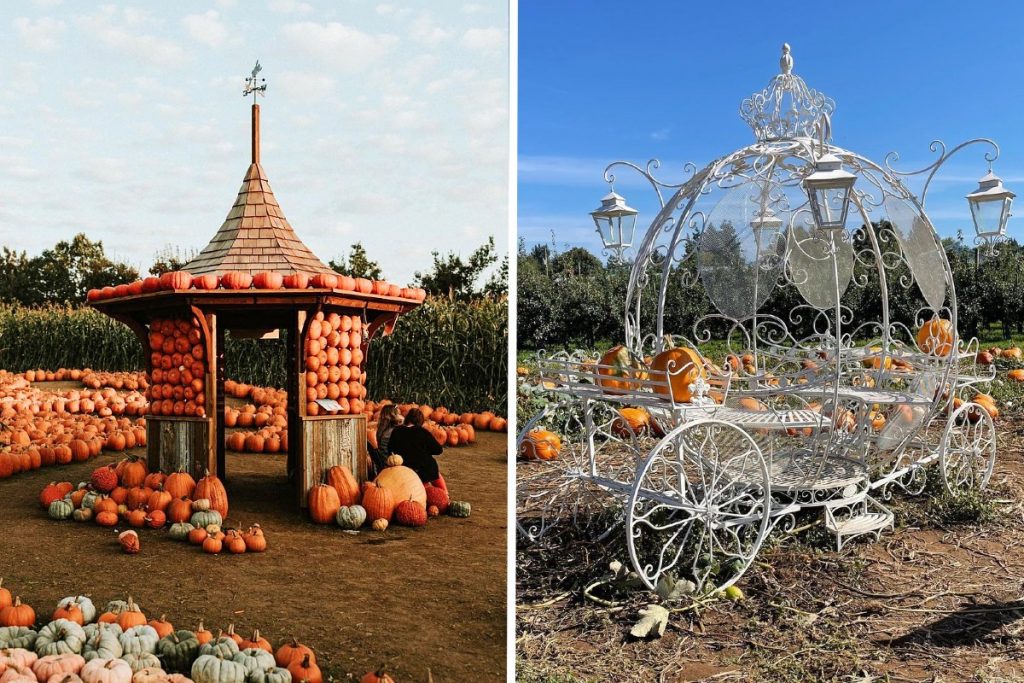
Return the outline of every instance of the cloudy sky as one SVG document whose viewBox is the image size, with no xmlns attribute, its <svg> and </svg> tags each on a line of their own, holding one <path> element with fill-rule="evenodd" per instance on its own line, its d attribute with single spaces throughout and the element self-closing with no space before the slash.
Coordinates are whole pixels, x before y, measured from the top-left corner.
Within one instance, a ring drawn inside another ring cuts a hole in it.
<svg viewBox="0 0 1024 683">
<path fill-rule="evenodd" d="M 301 238 L 325 261 L 346 252 L 352 243 L 360 240 L 391 280 L 409 282 L 415 270 L 429 267 L 431 250 L 467 254 L 494 233 L 502 253 L 507 252 L 508 20 L 506 3 L 499 0 L 440 0 L 435 2 L 342 0 L 220 0 L 216 2 L 122 2 L 106 4 L 53 0 L 23 0 L 0 5 L 0 200 L 0 243 L 32 254 L 80 231 L 103 241 L 110 253 L 144 270 L 163 246 L 202 249 L 228 213 L 249 162 L 249 102 L 241 96 L 244 80 L 258 57 L 269 86 L 261 105 L 263 144 L 262 161 L 282 208 Z"/>
</svg>

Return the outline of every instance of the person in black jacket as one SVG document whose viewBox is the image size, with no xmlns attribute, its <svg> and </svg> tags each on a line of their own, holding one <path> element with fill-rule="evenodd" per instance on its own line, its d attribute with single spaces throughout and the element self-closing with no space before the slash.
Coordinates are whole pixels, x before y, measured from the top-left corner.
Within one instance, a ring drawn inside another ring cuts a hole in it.
<svg viewBox="0 0 1024 683">
<path fill-rule="evenodd" d="M 388 445 L 391 452 L 402 456 L 404 465 L 414 470 L 423 482 L 440 483 L 434 485 L 444 485 L 434 456 L 442 454 L 443 450 L 431 433 L 423 427 L 424 417 L 419 408 L 413 408 L 404 417 L 404 426 L 396 426 L 391 434 Z"/>
</svg>

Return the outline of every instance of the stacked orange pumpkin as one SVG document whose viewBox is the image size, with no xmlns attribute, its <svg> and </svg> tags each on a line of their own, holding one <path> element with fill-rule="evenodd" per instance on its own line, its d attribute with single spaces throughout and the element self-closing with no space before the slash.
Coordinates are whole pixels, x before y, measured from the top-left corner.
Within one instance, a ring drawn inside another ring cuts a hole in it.
<svg viewBox="0 0 1024 683">
<path fill-rule="evenodd" d="M 324 414 L 358 414 L 364 412 L 366 391 L 365 384 L 366 375 L 362 367 L 364 358 L 362 319 L 358 316 L 343 316 L 333 312 L 326 316 L 319 311 L 308 323 L 304 346 L 305 368 L 306 414 L 313 416 Z M 329 398 L 337 402 L 340 408 L 336 410 L 325 410 L 315 401 Z"/>
<path fill-rule="evenodd" d="M 150 385 L 146 391 L 150 402 L 149 413 L 155 415 L 204 417 L 206 413 L 205 399 L 206 377 L 206 347 L 201 330 L 194 321 L 184 318 L 153 319 L 149 332 L 150 362 Z"/>
</svg>

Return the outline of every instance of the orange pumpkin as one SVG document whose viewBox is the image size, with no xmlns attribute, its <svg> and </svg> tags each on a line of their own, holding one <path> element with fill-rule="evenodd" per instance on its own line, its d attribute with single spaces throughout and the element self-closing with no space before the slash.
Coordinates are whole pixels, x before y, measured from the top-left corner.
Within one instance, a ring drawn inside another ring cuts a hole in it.
<svg viewBox="0 0 1024 683">
<path fill-rule="evenodd" d="M 228 498 L 226 490 L 223 484 L 218 477 L 212 475 L 207 471 L 206 476 L 199 481 L 196 486 L 193 494 L 195 499 L 208 499 L 210 502 L 210 509 L 215 510 L 221 514 L 222 518 L 227 518 L 228 512 Z"/>
<path fill-rule="evenodd" d="M 650 415 L 645 409 L 641 408 L 626 407 L 619 410 L 619 416 L 612 423 L 612 430 L 619 436 L 623 438 L 628 438 L 634 435 L 640 435 L 645 433 L 650 428 L 651 420 Z"/>
<path fill-rule="evenodd" d="M 542 429 L 534 429 L 527 434 L 520 446 L 520 456 L 528 460 L 552 460 L 559 455 L 561 448 L 560 437 L 553 432 Z"/>
<path fill-rule="evenodd" d="M 935 317 L 923 324 L 917 335 L 917 342 L 922 351 L 930 355 L 939 356 L 948 356 L 953 349 L 954 335 L 951 320 Z"/>
<path fill-rule="evenodd" d="M 333 487 L 326 484 L 317 484 L 311 488 L 308 494 L 308 507 L 311 519 L 316 523 L 325 524 L 333 523 L 338 510 L 341 506 L 338 493 Z"/>
<path fill-rule="evenodd" d="M 674 402 L 688 402 L 692 397 L 692 392 L 689 387 L 700 378 L 706 376 L 703 363 L 696 351 L 685 347 L 673 347 L 660 352 L 653 360 L 651 366 L 651 379 L 659 382 L 654 387 L 656 393 L 666 396 L 671 395 Z"/>
<path fill-rule="evenodd" d="M 341 506 L 350 506 L 358 503 L 360 498 L 360 490 L 359 485 L 351 471 L 348 467 L 342 466 L 334 466 L 328 470 L 327 477 L 327 483 L 337 491 Z"/>
<path fill-rule="evenodd" d="M 375 484 L 380 488 L 389 489 L 396 504 L 401 501 L 412 500 L 421 504 L 426 509 L 426 492 L 418 474 L 409 467 L 399 465 L 386 467 L 375 479 Z"/>
<path fill-rule="evenodd" d="M 598 384 L 604 388 L 624 391 L 636 388 L 636 383 L 616 378 L 634 378 L 638 377 L 634 362 L 630 356 L 628 349 L 621 344 L 610 349 L 601 357 L 597 374 L 604 376 L 598 380 Z"/>
<path fill-rule="evenodd" d="M 368 519 L 374 521 L 378 519 L 390 520 L 395 506 L 395 500 L 390 490 L 382 487 L 377 486 L 374 482 L 364 482 L 362 489 L 362 505 L 366 511 Z"/>
</svg>

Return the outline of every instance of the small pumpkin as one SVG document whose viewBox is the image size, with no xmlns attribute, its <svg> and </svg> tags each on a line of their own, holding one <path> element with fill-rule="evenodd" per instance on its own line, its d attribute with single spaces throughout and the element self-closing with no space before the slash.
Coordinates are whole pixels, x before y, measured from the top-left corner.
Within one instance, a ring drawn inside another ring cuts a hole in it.
<svg viewBox="0 0 1024 683">
<path fill-rule="evenodd" d="M 47 624 L 40 629 L 35 644 L 35 652 L 42 657 L 66 654 L 80 654 L 87 638 L 82 625 L 66 619 L 58 619 Z"/>
<path fill-rule="evenodd" d="M 452 500 L 448 509 L 449 516 L 460 518 L 468 518 L 471 513 L 471 503 L 464 501 L 456 501 Z"/>
<path fill-rule="evenodd" d="M 293 660 L 308 655 L 315 664 L 316 659 L 312 649 L 307 646 L 300 643 L 293 637 L 279 647 L 275 654 L 275 661 L 279 667 L 286 667 L 291 664 Z"/>
<path fill-rule="evenodd" d="M 133 673 L 132 683 L 167 683 L 167 676 L 162 668 L 148 666 Z"/>
<path fill-rule="evenodd" d="M 190 532 L 196 528 L 190 522 L 178 522 L 171 525 L 168 532 L 171 539 L 179 541 L 187 541 L 189 532 Z"/>
<path fill-rule="evenodd" d="M 30 627 L 34 625 L 36 618 L 35 611 L 30 605 L 22 603 L 19 596 L 15 596 L 13 603 L 0 610 L 0 626 L 11 627 Z"/>
<path fill-rule="evenodd" d="M 234 639 L 222 634 L 217 637 L 201 645 L 199 651 L 199 656 L 211 655 L 227 659 L 231 659 L 239 652 L 238 643 Z"/>
<path fill-rule="evenodd" d="M 127 530 L 118 534 L 118 541 L 124 553 L 129 554 L 137 554 L 141 550 L 139 535 L 133 530 Z M 123 628 L 125 626 L 118 622 Z"/>
<path fill-rule="evenodd" d="M 381 532 L 385 532 L 389 525 L 388 519 L 384 518 L 378 518 L 372 522 L 372 528 L 376 531 Z"/>
<path fill-rule="evenodd" d="M 366 510 L 360 505 L 341 506 L 336 515 L 336 522 L 341 529 L 348 530 L 357 530 L 365 524 L 367 516 Z"/>
<path fill-rule="evenodd" d="M 66 520 L 72 517 L 75 510 L 74 506 L 70 499 L 62 498 L 51 502 L 48 508 L 48 515 L 51 519 L 58 520 Z"/>
<path fill-rule="evenodd" d="M 367 673 L 360 679 L 360 683 L 395 683 L 395 679 L 390 676 L 385 670 L 383 664 L 380 667 L 373 671 Z"/>
<path fill-rule="evenodd" d="M 131 596 L 129 596 L 123 609 L 117 615 L 116 622 L 124 632 L 133 627 L 146 625 L 146 618 L 141 608 L 136 604 Z M 134 534 L 134 532 L 124 532 L 127 533 Z"/>
<path fill-rule="evenodd" d="M 130 653 L 123 655 L 122 660 L 129 664 L 134 676 L 134 674 L 148 668 L 161 668 L 161 664 L 159 659 L 155 654 L 149 653 Z"/>
<path fill-rule="evenodd" d="M 267 548 L 267 542 L 265 534 L 259 524 L 253 524 L 247 531 L 242 534 L 242 538 L 248 552 L 264 552 Z"/>
<path fill-rule="evenodd" d="M 394 518 L 397 523 L 404 526 L 415 527 L 425 526 L 427 522 L 427 511 L 423 504 L 412 500 L 406 500 L 401 502 L 395 507 Z"/>
<path fill-rule="evenodd" d="M 84 658 L 80 654 L 69 653 L 51 655 L 40 657 L 32 666 L 32 670 L 39 681 L 48 681 L 51 677 L 69 674 L 77 674 L 85 664 Z"/>
<path fill-rule="evenodd" d="M 150 619 L 147 625 L 155 630 L 160 639 L 174 632 L 173 624 L 166 619 L 166 615 L 164 614 L 158 619 Z"/>
<path fill-rule="evenodd" d="M 318 666 L 309 654 L 305 654 L 301 659 L 296 658 L 289 664 L 287 668 L 294 680 L 309 683 L 322 683 L 322 674 Z"/>
<path fill-rule="evenodd" d="M 78 607 L 82 614 L 85 625 L 94 622 L 97 616 L 97 610 L 93 602 L 88 596 L 81 595 L 69 596 L 62 599 L 58 603 L 57 608 L 59 609 L 73 606 Z"/>
</svg>

